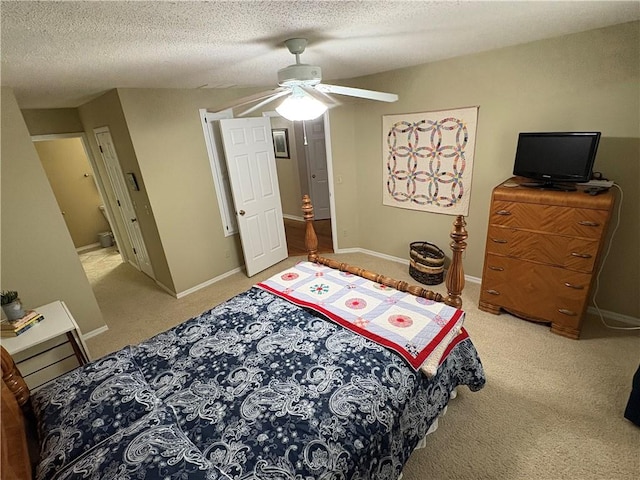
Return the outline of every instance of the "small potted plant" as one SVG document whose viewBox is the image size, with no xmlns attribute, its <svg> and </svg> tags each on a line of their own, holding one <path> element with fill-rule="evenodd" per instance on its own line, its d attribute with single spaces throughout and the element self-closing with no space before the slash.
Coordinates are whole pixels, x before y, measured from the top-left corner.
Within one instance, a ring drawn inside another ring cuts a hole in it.
<svg viewBox="0 0 640 480">
<path fill-rule="evenodd" d="M 18 295 L 18 291 L 2 291 L 0 298 L 1 306 L 9 321 L 12 322 L 22 318 L 25 314 L 23 307 Z"/>
</svg>

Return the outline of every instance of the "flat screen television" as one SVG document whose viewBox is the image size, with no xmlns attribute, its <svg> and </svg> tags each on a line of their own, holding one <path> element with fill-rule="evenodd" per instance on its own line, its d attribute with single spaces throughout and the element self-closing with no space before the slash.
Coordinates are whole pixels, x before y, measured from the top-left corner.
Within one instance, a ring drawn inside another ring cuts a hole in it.
<svg viewBox="0 0 640 480">
<path fill-rule="evenodd" d="M 587 182 L 591 179 L 592 171 L 601 134 L 600 132 L 533 132 L 533 133 L 519 133 L 513 172 L 514 175 L 530 179 L 535 181 L 520 183 L 524 186 L 569 191 L 577 189 L 572 183 Z"/>
</svg>

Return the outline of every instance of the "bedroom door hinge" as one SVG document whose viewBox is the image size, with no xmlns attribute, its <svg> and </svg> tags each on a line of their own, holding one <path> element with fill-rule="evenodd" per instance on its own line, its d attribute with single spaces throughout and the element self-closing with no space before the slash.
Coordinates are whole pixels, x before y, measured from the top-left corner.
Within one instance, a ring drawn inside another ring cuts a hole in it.
<svg viewBox="0 0 640 480">
<path fill-rule="evenodd" d="M 101 145 L 99 145 L 99 149 L 101 153 L 103 153 L 103 149 Z"/>
<path fill-rule="evenodd" d="M 137 254 L 137 252 L 135 248 L 136 247 L 132 247 L 133 249 L 133 253 L 136 254 Z"/>
<path fill-rule="evenodd" d="M 117 200 L 117 203 L 120 208 L 121 206 L 121 204 L 119 200 Z"/>
</svg>

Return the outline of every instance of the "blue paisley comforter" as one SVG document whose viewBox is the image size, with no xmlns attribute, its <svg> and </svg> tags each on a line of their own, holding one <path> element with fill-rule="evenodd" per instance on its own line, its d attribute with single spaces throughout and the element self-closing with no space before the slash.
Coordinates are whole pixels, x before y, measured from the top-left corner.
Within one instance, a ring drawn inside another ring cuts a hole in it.
<svg viewBox="0 0 640 480">
<path fill-rule="evenodd" d="M 451 390 L 461 384 L 475 391 L 483 387 L 484 373 L 475 348 L 468 338 L 455 346 L 432 379 L 412 370 L 399 355 L 263 290 L 252 288 L 203 314 L 138 345 L 128 347 L 72 371 L 32 395 L 42 447 L 37 479 L 230 479 L 353 480 L 397 478 L 409 456 L 449 400 Z"/>
</svg>

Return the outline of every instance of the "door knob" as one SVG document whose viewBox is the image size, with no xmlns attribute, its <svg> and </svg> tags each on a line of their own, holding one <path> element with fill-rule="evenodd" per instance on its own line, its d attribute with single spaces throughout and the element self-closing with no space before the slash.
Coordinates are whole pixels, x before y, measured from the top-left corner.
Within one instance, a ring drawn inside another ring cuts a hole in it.
<svg viewBox="0 0 640 480">
<path fill-rule="evenodd" d="M 137 222 L 137 218 L 132 218 L 131 221 L 133 223 Z"/>
<path fill-rule="evenodd" d="M 313 173 L 312 178 L 316 178 L 316 175 L 314 174 Z"/>
<path fill-rule="evenodd" d="M 239 213 L 239 215 L 244 216 L 246 212 L 243 210 L 241 210 L 237 213 Z"/>
</svg>

